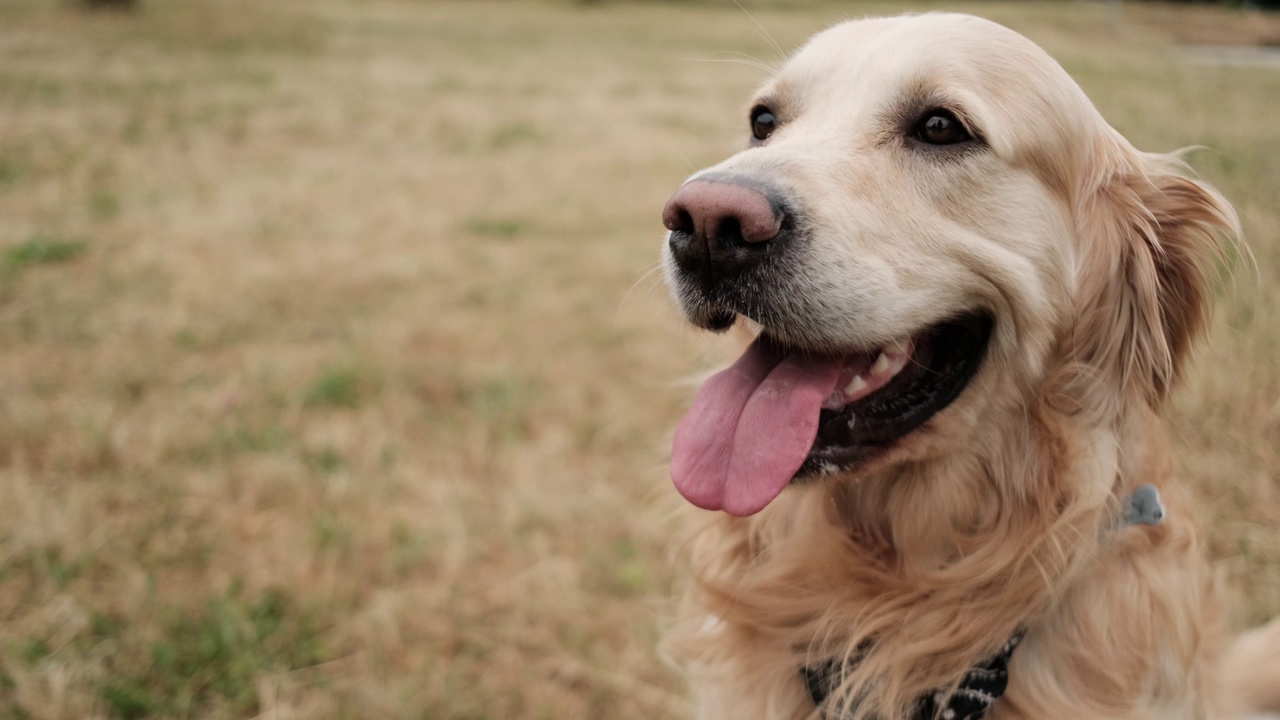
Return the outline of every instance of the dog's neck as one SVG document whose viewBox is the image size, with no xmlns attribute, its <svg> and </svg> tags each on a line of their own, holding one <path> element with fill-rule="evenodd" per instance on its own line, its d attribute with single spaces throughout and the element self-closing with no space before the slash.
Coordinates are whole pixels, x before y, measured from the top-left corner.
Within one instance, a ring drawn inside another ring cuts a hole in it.
<svg viewBox="0 0 1280 720">
<path fill-rule="evenodd" d="M 868 553 L 899 564 L 904 571 L 943 567 L 986 543 L 1002 541 L 1000 526 L 1023 524 L 1051 531 L 1065 520 L 1097 531 L 1115 522 L 1121 504 L 1142 483 L 1157 483 L 1168 471 L 1162 426 L 1153 410 L 1143 402 L 1091 404 L 1089 398 L 1072 398 L 1046 388 L 1044 383 L 1026 404 L 989 411 L 1006 416 L 974 423 L 974 433 L 959 443 L 960 449 L 814 488 L 829 496 L 828 514 L 832 523 L 844 529 L 848 539 Z"/>
</svg>

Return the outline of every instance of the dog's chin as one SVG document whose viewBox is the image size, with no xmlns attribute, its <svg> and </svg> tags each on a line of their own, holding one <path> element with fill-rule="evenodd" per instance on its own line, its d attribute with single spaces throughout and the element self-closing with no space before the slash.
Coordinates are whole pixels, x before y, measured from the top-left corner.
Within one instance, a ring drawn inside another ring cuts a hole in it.
<svg viewBox="0 0 1280 720">
<path fill-rule="evenodd" d="M 701 329 L 717 333 L 721 333 L 732 327 L 737 321 L 740 316 L 733 311 L 702 303 L 690 304 L 686 303 L 684 309 L 685 316 L 691 324 Z"/>
<path fill-rule="evenodd" d="M 957 400 L 982 367 L 994 325 L 991 314 L 976 310 L 930 326 L 912 335 L 909 344 L 911 351 L 909 360 L 891 380 L 874 392 L 847 404 L 824 405 L 819 419 L 817 436 L 807 457 L 795 476 L 796 482 L 828 475 L 856 472 L 882 458 L 930 420 Z"/>
</svg>

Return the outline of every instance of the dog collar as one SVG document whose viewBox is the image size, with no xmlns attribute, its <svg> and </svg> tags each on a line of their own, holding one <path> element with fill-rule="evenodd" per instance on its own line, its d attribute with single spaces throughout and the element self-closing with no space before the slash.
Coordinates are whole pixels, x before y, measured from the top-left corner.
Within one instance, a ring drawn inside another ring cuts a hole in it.
<svg viewBox="0 0 1280 720">
<path fill-rule="evenodd" d="M 939 692 L 928 693 L 918 699 L 910 716 L 911 720 L 979 720 L 1004 692 L 1008 683 L 1008 661 L 1025 634 L 1021 628 L 1009 639 L 995 656 L 967 671 L 960 684 L 949 695 Z M 837 720 L 834 716 L 827 715 L 824 704 L 841 681 L 845 664 L 833 659 L 814 668 L 806 667 L 800 670 L 807 688 L 816 706 L 823 710 L 823 717 L 829 720 Z M 856 658 L 850 662 L 856 667 Z"/>
<path fill-rule="evenodd" d="M 969 670 L 955 690 L 948 695 L 941 692 L 928 693 L 917 700 L 910 720 L 980 720 L 991 706 L 1003 695 L 1008 683 L 1008 665 L 1010 658 L 1026 632 L 1020 628 L 1004 645 L 996 655 Z M 1157 488 L 1150 484 L 1142 484 L 1122 503 L 1122 511 L 1116 529 L 1128 526 L 1147 525 L 1159 525 L 1165 517 L 1165 511 Z M 836 658 L 817 666 L 801 668 L 801 673 L 811 698 L 829 720 L 837 720 L 827 716 L 823 706 L 840 683 L 845 665 Z M 854 667 L 859 660 L 855 657 L 851 662 Z"/>
</svg>

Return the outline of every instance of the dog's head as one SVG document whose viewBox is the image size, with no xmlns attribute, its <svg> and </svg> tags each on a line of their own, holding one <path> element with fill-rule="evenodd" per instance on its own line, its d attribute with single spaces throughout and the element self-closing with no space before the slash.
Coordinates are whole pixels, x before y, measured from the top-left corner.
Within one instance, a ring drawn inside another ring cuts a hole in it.
<svg viewBox="0 0 1280 720">
<path fill-rule="evenodd" d="M 1072 369 L 1076 407 L 1117 408 L 1127 403 L 1160 404 L 1206 316 L 1206 262 L 1236 223 L 1230 208 L 1213 189 L 1179 174 L 1176 159 L 1140 153 L 1108 125 L 1062 68 L 1029 40 L 994 23 L 964 15 L 932 14 L 844 23 L 814 36 L 754 98 L 746 125 L 751 147 L 687 180 L 662 213 L 669 234 L 662 253 L 669 287 L 691 323 L 720 331 L 740 320 L 759 334 L 734 366 L 708 380 L 674 438 L 672 473 L 681 494 L 700 507 L 743 515 L 758 512 L 795 478 L 855 474 L 961 449 L 978 429 L 1018 410 L 1065 368 Z"/>
</svg>

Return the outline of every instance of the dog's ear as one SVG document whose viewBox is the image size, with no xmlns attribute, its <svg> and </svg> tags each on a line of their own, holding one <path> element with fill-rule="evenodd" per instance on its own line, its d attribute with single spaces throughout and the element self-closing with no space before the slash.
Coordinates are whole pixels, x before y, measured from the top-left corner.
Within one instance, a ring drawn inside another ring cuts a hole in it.
<svg viewBox="0 0 1280 720">
<path fill-rule="evenodd" d="M 1227 249 L 1239 240 L 1239 223 L 1233 208 L 1215 189 L 1187 175 L 1185 165 L 1175 156 L 1142 154 L 1119 137 L 1106 153 L 1100 153 L 1089 185 L 1081 191 L 1078 218 L 1081 254 L 1078 260 L 1076 322 L 1072 339 L 1076 357 L 1095 372 L 1114 379 L 1111 391 L 1121 400 L 1137 396 L 1157 408 L 1176 381 L 1191 347 L 1207 325 L 1213 284 Z"/>
</svg>

